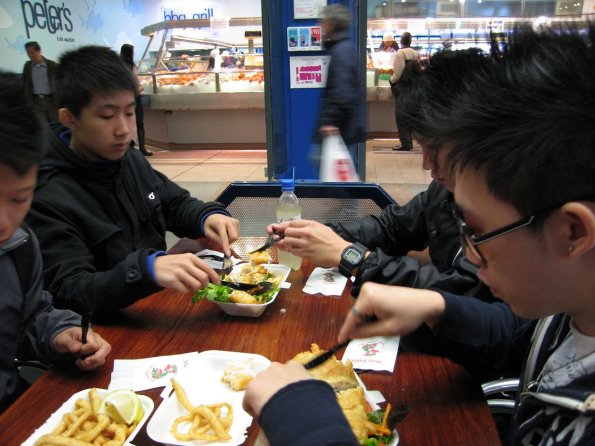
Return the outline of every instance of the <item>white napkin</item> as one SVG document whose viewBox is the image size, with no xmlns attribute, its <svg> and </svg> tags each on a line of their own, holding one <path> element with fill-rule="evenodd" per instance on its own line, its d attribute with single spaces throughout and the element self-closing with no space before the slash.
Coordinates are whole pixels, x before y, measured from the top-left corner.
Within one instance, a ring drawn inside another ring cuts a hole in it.
<svg viewBox="0 0 595 446">
<path fill-rule="evenodd" d="M 198 354 L 198 352 L 191 352 L 182 354 L 147 358 L 132 360 L 126 360 L 118 359 L 114 360 L 114 367 L 108 389 L 128 389 L 136 391 L 140 391 L 164 386 L 169 383 L 170 379 L 189 367 Z"/>
<path fill-rule="evenodd" d="M 366 370 L 385 371 L 393 372 L 395 366 L 399 345 L 400 337 L 396 336 L 392 337 L 376 337 L 357 339 L 351 340 L 343 354 L 342 361 L 351 360 L 354 369 Z"/>
<path fill-rule="evenodd" d="M 302 291 L 308 294 L 321 294 L 327 296 L 333 296 L 340 297 L 342 294 L 348 279 L 342 275 L 334 268 L 326 268 L 317 267 L 313 271 Z"/>
</svg>

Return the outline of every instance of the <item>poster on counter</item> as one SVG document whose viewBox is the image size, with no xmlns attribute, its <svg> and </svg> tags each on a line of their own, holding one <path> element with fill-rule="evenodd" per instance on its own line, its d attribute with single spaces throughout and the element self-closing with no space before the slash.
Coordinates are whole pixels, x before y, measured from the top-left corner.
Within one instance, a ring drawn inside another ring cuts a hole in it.
<svg viewBox="0 0 595 446">
<path fill-rule="evenodd" d="M 322 49 L 321 42 L 321 27 L 319 26 L 314 26 L 310 27 L 311 42 L 310 49 L 313 50 L 320 50 Z"/>
<path fill-rule="evenodd" d="M 324 88 L 326 84 L 328 65 L 330 61 L 330 56 L 319 56 L 294 56 L 290 57 L 290 89 L 307 88 Z"/>
<path fill-rule="evenodd" d="M 298 45 L 299 36 L 298 35 L 298 28 L 296 27 L 288 27 L 287 29 L 288 47 L 288 51 L 296 51 L 300 49 Z"/>
<path fill-rule="evenodd" d="M 323 7 L 327 5 L 327 0 L 294 0 L 294 19 L 307 19 L 320 18 L 320 12 Z"/>
<path fill-rule="evenodd" d="M 299 27 L 299 44 L 300 50 L 309 50 L 310 48 L 310 28 L 308 27 Z"/>
</svg>

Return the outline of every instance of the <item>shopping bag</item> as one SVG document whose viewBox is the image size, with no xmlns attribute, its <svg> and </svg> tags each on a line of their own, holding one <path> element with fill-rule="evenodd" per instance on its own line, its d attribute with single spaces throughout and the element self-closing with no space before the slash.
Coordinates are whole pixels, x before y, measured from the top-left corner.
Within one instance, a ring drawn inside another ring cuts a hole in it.
<svg viewBox="0 0 595 446">
<path fill-rule="evenodd" d="M 322 141 L 321 154 L 320 180 L 326 182 L 355 182 L 359 181 L 352 158 L 343 140 L 339 134 L 326 136 Z"/>
</svg>

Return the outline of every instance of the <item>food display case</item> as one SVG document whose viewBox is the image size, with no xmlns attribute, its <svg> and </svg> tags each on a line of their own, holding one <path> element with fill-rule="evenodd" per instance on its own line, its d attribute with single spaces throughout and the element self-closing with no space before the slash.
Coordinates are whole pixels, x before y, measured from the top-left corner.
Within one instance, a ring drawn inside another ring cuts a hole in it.
<svg viewBox="0 0 595 446">
<path fill-rule="evenodd" d="M 264 96 L 264 75 L 260 18 L 233 18 L 215 33 L 210 28 L 215 25 L 207 19 L 170 20 L 145 27 L 140 32 L 149 38 L 149 42 L 138 65 L 138 78 L 143 90 L 147 139 L 177 144 L 212 143 L 250 143 L 265 144 Z M 238 131 L 228 132 L 229 125 Z"/>
</svg>

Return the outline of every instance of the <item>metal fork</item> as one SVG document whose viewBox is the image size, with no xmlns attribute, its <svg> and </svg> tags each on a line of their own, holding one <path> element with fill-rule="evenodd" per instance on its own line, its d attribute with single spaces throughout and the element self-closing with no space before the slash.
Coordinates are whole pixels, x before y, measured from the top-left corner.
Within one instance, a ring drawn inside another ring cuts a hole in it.
<svg viewBox="0 0 595 446">
<path fill-rule="evenodd" d="M 280 233 L 276 231 L 273 231 L 267 238 L 263 246 L 260 247 L 249 252 L 249 254 L 252 254 L 257 252 L 266 250 L 270 248 L 275 244 L 280 241 L 285 237 L 285 233 Z M 277 238 L 274 237 L 277 236 Z"/>
<path fill-rule="evenodd" d="M 232 259 L 228 255 L 224 253 L 223 256 L 223 265 L 222 263 L 223 268 L 222 271 L 224 275 L 229 275 L 234 267 Z"/>
</svg>

